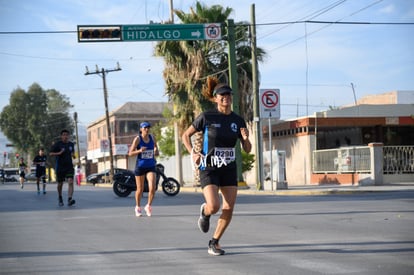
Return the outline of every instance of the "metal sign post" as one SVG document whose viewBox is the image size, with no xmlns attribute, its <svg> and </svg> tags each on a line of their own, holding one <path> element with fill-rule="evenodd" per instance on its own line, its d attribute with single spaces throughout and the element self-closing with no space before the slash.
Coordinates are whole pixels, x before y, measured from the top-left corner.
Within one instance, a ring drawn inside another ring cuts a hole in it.
<svg viewBox="0 0 414 275">
<path fill-rule="evenodd" d="M 270 173 L 271 189 L 273 192 L 273 162 L 272 145 L 272 141 L 271 136 L 272 138 L 271 121 L 271 117 L 272 113 L 270 111 L 268 121 L 268 130 L 269 145 L 270 161 Z"/>
<path fill-rule="evenodd" d="M 280 108 L 279 99 L 280 89 L 260 89 L 260 117 L 263 118 L 268 117 L 268 134 L 269 142 L 270 164 L 270 173 L 271 189 L 273 192 L 273 166 L 272 145 L 272 136 L 271 119 L 273 118 L 280 119 Z"/>
</svg>

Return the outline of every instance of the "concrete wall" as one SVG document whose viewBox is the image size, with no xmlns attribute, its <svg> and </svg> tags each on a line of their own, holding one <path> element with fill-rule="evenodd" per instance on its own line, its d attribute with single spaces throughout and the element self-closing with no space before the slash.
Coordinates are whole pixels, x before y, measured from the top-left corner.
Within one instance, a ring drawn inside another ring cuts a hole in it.
<svg viewBox="0 0 414 275">
<path fill-rule="evenodd" d="M 310 184 L 311 158 L 311 153 L 315 145 L 315 140 L 313 135 L 303 135 L 299 136 L 291 136 L 284 138 L 280 138 L 276 141 L 273 141 L 272 146 L 273 149 L 284 151 L 286 152 L 286 179 L 289 186 L 296 185 L 303 185 Z"/>
</svg>

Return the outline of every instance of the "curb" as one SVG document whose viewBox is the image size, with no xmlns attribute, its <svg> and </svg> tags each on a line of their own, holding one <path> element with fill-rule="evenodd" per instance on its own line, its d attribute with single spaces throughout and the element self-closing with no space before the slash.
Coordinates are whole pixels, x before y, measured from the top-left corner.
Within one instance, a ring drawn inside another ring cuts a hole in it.
<svg viewBox="0 0 414 275">
<path fill-rule="evenodd" d="M 355 194 L 378 193 L 390 192 L 401 191 L 413 191 L 413 188 L 405 189 L 397 189 L 393 188 L 385 189 L 350 189 L 345 187 L 344 189 L 339 189 L 335 188 L 331 189 L 290 189 L 270 191 L 263 190 L 249 189 L 239 189 L 237 194 L 252 195 L 266 195 L 289 196 L 306 196 L 329 195 L 348 195 Z M 181 187 L 180 193 L 181 192 L 203 193 L 200 187 Z"/>
</svg>

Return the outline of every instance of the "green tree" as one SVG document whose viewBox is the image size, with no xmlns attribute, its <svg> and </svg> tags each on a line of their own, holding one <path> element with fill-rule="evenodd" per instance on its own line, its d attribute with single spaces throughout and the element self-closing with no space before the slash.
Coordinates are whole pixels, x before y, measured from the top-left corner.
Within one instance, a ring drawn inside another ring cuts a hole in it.
<svg viewBox="0 0 414 275">
<path fill-rule="evenodd" d="M 253 154 L 247 153 L 243 151 L 241 151 L 242 157 L 242 173 L 248 171 L 250 171 L 253 167 L 253 165 L 255 161 L 255 156 Z"/>
<path fill-rule="evenodd" d="M 181 131 L 187 128 L 200 112 L 213 107 L 212 103 L 202 96 L 201 91 L 207 77 L 215 75 L 223 82 L 228 82 L 229 76 L 228 65 L 227 43 L 224 39 L 219 41 L 211 40 L 204 40 L 200 41 L 166 41 L 158 42 L 155 48 L 155 55 L 164 57 L 165 62 L 164 77 L 166 84 L 166 93 L 171 101 L 177 106 L 176 113 L 172 118 L 178 122 Z M 239 21 L 236 25 L 235 33 L 238 80 L 240 113 L 248 122 L 252 121 L 253 117 L 252 74 L 250 36 L 248 23 Z M 225 23 L 234 9 L 226 8 L 219 5 L 207 6 L 196 1 L 195 8 L 190 8 L 190 14 L 179 10 L 174 11 L 183 24 L 212 22 L 217 23 L 222 23 L 222 31 L 224 38 L 226 34 Z M 257 48 L 257 61 L 263 61 L 265 54 L 264 50 Z"/>
<path fill-rule="evenodd" d="M 229 82 L 227 44 L 225 40 L 216 41 L 212 40 L 202 41 L 166 41 L 158 42 L 155 48 L 155 55 L 164 57 L 165 62 L 164 77 L 166 85 L 166 93 L 171 101 L 176 107 L 176 113 L 170 118 L 178 123 L 181 135 L 182 131 L 187 128 L 199 113 L 213 107 L 212 103 L 202 96 L 202 88 L 208 76 L 215 76 L 222 82 Z M 240 114 L 250 123 L 253 118 L 252 74 L 251 51 L 249 36 L 249 24 L 245 22 L 235 23 L 235 33 L 238 82 Z M 219 5 L 207 6 L 197 1 L 194 8 L 190 8 L 189 14 L 179 10 L 173 11 L 183 24 L 196 23 L 222 23 L 222 31 L 224 38 L 226 35 L 225 23 L 233 11 L 230 7 L 225 8 Z M 257 61 L 263 61 L 265 54 L 264 50 L 257 48 Z M 196 135 L 195 147 L 200 147 L 202 136 Z"/>
<path fill-rule="evenodd" d="M 172 127 L 165 127 L 162 132 L 161 138 L 157 142 L 161 153 L 160 157 L 162 158 L 171 156 L 175 155 L 175 148 L 174 135 L 174 131 Z"/>
<path fill-rule="evenodd" d="M 173 126 L 171 121 L 167 121 L 167 125 L 163 122 L 158 124 L 153 127 L 152 132 L 156 134 L 158 146 L 160 151 L 160 159 L 167 158 L 175 155 L 175 139 Z M 173 114 L 169 108 L 165 108 L 163 111 L 163 115 L 166 119 L 170 118 Z M 181 144 L 181 151 L 182 155 L 187 155 L 188 153 L 185 148 L 183 144 Z"/>
<path fill-rule="evenodd" d="M 9 105 L 5 106 L 0 114 L 0 128 L 8 139 L 14 144 L 16 152 L 33 156 L 38 152 L 39 147 L 44 147 L 47 152 L 51 145 L 59 137 L 59 133 L 63 128 L 73 131 L 73 121 L 68 112 L 72 106 L 67 97 L 54 90 L 44 90 L 39 84 L 35 83 L 29 87 L 27 92 L 20 88 L 15 89 L 11 94 L 9 101 Z"/>
</svg>

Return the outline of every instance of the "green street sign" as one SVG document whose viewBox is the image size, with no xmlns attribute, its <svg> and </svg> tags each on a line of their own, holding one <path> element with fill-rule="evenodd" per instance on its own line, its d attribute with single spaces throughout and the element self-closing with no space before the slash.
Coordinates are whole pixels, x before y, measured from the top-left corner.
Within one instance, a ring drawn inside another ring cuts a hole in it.
<svg viewBox="0 0 414 275">
<path fill-rule="evenodd" d="M 173 40 L 177 41 L 184 40 L 221 40 L 221 23 L 207 23 L 205 24 L 160 24 L 138 25 L 78 25 L 77 31 L 78 35 L 78 42 L 108 42 L 125 41 L 129 42 L 136 41 L 164 41 Z"/>
<path fill-rule="evenodd" d="M 209 23 L 205 24 L 161 24 L 139 25 L 122 25 L 121 28 L 123 41 L 164 41 L 177 40 L 175 41 L 184 40 L 217 40 L 221 39 L 221 24 L 217 23 Z"/>
</svg>

